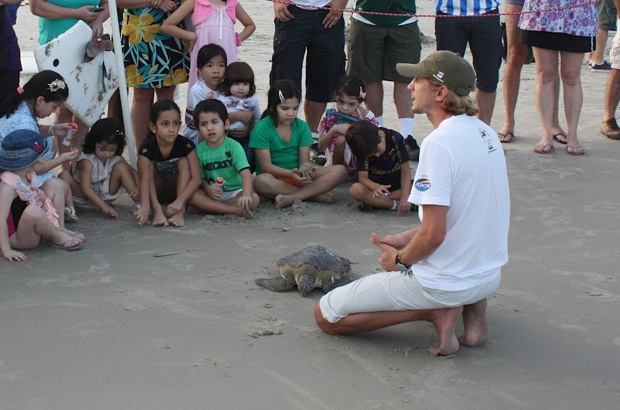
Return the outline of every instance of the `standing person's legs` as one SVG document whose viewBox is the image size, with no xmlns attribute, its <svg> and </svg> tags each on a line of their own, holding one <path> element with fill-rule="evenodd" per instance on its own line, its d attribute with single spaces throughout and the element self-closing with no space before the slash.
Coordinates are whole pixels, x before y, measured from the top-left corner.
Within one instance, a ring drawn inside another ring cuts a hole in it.
<svg viewBox="0 0 620 410">
<path fill-rule="evenodd" d="M 473 59 L 473 64 L 476 74 L 476 91 L 475 96 L 479 111 L 477 117 L 490 126 L 496 99 L 496 91 L 499 78 L 499 70 L 502 59 L 501 34 L 501 28 L 498 15 L 493 17 L 475 18 L 471 19 L 471 36 L 469 40 L 469 44 Z"/>
<path fill-rule="evenodd" d="M 503 79 L 503 93 L 505 108 L 505 117 L 504 124 L 498 136 L 502 143 L 509 143 L 514 136 L 515 124 L 515 112 L 520 85 L 520 78 L 521 70 L 528 52 L 528 47 L 520 42 L 520 30 L 518 26 L 519 15 L 509 13 L 519 13 L 522 9 L 522 5 L 506 3 L 506 27 L 508 48 L 507 52 L 507 56 Z"/>
<path fill-rule="evenodd" d="M 327 10 L 317 10 L 312 13 L 312 34 L 307 48 L 306 65 L 306 85 L 304 107 L 305 119 L 313 133 L 317 132 L 319 123 L 328 102 L 333 101 L 333 97 L 337 83 L 345 75 L 345 56 L 344 19 L 339 19 L 335 25 L 330 28 L 323 27 L 323 21 L 328 12 Z"/>
<path fill-rule="evenodd" d="M 597 13 L 598 31 L 596 37 L 596 48 L 592 53 L 591 71 L 596 72 L 604 72 L 609 73 L 611 69 L 609 65 L 606 62 L 604 57 L 608 36 L 608 30 L 616 31 L 617 11 L 613 0 L 601 0 L 597 6 Z"/>
<path fill-rule="evenodd" d="M 534 148 L 535 152 L 545 154 L 550 152 L 553 147 L 553 140 L 551 126 L 554 106 L 557 105 L 557 98 L 554 89 L 554 85 L 558 78 L 559 53 L 557 51 L 533 47 L 533 50 L 536 61 L 537 79 L 535 96 L 537 108 L 541 122 L 543 134 L 540 142 Z"/>
<path fill-rule="evenodd" d="M 383 74 L 383 78 L 394 83 L 393 97 L 397 112 L 399 121 L 399 131 L 405 137 L 413 134 L 413 112 L 411 108 L 412 104 L 411 92 L 406 88 L 413 78 L 401 76 L 396 70 L 396 63 L 406 63 L 415 64 L 419 63 L 421 54 L 421 44 L 419 27 L 416 21 L 406 25 L 386 28 L 385 51 Z"/>
<path fill-rule="evenodd" d="M 584 53 L 560 52 L 561 59 L 560 72 L 563 86 L 564 98 L 564 104 L 568 130 L 567 135 L 567 153 L 575 155 L 580 155 L 584 153 L 583 147 L 580 145 L 577 134 L 577 130 L 578 122 L 583 102 L 583 93 L 580 75 L 581 75 L 581 69 Z"/>
<path fill-rule="evenodd" d="M 605 97 L 605 110 L 603 122 L 601 126 L 601 132 L 610 139 L 620 139 L 620 128 L 617 123 L 616 118 L 616 110 L 620 101 L 620 33 L 617 32 L 613 40 L 612 47 L 610 51 L 610 60 L 612 65 L 612 69 L 609 77 L 607 81 Z"/>
<path fill-rule="evenodd" d="M 347 46 L 348 51 L 347 70 L 347 74 L 356 76 L 360 78 L 364 81 L 366 88 L 366 94 L 365 105 L 367 109 L 373 112 L 379 123 L 383 127 L 383 106 L 384 90 L 382 82 L 384 78 L 383 71 L 384 66 L 385 38 L 385 28 L 369 25 L 352 18 L 351 22 Z"/>
<path fill-rule="evenodd" d="M 134 88 L 133 99 L 131 110 L 132 129 L 133 128 L 136 151 L 137 151 L 142 143 L 146 140 L 148 129 L 149 118 L 151 105 L 152 105 L 155 91 L 151 88 Z"/>
</svg>

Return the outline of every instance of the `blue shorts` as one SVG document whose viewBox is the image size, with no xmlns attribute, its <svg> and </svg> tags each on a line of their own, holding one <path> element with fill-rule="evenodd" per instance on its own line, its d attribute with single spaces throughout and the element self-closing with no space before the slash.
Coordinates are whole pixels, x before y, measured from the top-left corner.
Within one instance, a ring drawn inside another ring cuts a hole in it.
<svg viewBox="0 0 620 410">
<path fill-rule="evenodd" d="M 464 56 L 468 42 L 473 59 L 473 64 L 476 74 L 476 88 L 486 92 L 495 92 L 499 79 L 499 70 L 502 59 L 502 40 L 499 16 L 482 17 L 478 16 L 462 17 L 457 18 L 451 17 L 438 17 L 445 14 L 438 11 L 435 23 L 435 32 L 437 44 L 437 50 L 449 50 Z M 498 13 L 497 9 L 488 13 L 493 14 Z"/>
<path fill-rule="evenodd" d="M 282 79 L 289 79 L 295 82 L 299 90 L 301 90 L 302 76 L 302 67 L 306 53 L 306 87 L 305 98 L 311 101 L 323 103 L 332 101 L 335 87 L 338 81 L 345 75 L 345 55 L 344 20 L 340 19 L 337 24 L 328 29 L 323 26 L 323 21 L 329 10 L 307 10 L 294 6 L 289 6 L 288 10 L 295 18 L 287 22 L 275 20 L 275 31 L 273 43 L 272 67 L 270 74 L 270 83 Z"/>
</svg>

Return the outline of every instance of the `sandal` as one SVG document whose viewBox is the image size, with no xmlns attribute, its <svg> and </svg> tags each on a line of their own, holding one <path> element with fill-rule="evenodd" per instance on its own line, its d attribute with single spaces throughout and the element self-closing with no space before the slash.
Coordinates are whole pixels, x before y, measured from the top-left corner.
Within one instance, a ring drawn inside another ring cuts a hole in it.
<svg viewBox="0 0 620 410">
<path fill-rule="evenodd" d="M 545 155 L 550 153 L 553 149 L 553 145 L 551 144 L 544 144 L 540 143 L 535 145 L 534 150 L 535 153 Z"/>
<path fill-rule="evenodd" d="M 53 243 L 51 245 L 52 248 L 61 249 L 67 251 L 73 251 L 77 250 L 82 249 L 83 245 L 83 242 L 78 242 L 76 245 L 70 246 L 67 245 L 79 238 L 73 237 L 71 237 L 71 238 L 65 241 L 61 244 L 57 244 Z"/>
<path fill-rule="evenodd" d="M 568 142 L 566 134 L 564 132 L 560 132 L 553 135 L 553 140 L 561 144 L 562 144 L 566 145 Z M 563 139 L 560 139 L 560 137 L 563 137 Z"/>
<path fill-rule="evenodd" d="M 78 222 L 78 217 L 77 217 L 75 208 L 72 206 L 66 206 L 64 209 L 65 218 L 65 222 L 68 223 L 74 223 Z"/>
<path fill-rule="evenodd" d="M 571 155 L 576 156 L 584 155 L 584 150 L 582 145 L 573 145 L 567 144 L 566 149 L 567 154 Z"/>
<path fill-rule="evenodd" d="M 498 132 L 497 134 L 499 139 L 501 143 L 510 143 L 514 137 L 514 133 L 511 131 L 509 131 L 505 133 Z"/>
</svg>

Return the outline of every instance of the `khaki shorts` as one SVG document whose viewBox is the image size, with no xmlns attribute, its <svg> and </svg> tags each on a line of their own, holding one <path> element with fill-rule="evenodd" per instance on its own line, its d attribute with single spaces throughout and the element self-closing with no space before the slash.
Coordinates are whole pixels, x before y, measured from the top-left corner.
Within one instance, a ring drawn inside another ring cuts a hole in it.
<svg viewBox="0 0 620 410">
<path fill-rule="evenodd" d="M 620 69 L 620 31 L 618 31 L 613 39 L 611 47 L 609 56 L 612 68 L 615 69 Z M 618 25 L 620 25 L 620 21 L 617 21 Z"/>
<path fill-rule="evenodd" d="M 603 0 L 598 3 L 597 8 L 597 12 L 598 28 L 604 30 L 609 30 L 616 31 L 617 10 L 614 3 L 614 0 Z"/>
<path fill-rule="evenodd" d="M 351 18 L 350 32 L 348 38 L 348 55 L 347 74 L 359 76 L 364 82 L 378 82 L 384 80 L 405 83 L 409 83 L 412 78 L 402 76 L 397 72 L 395 67 L 397 63 L 411 63 L 415 64 L 420 61 L 421 49 L 420 33 L 417 22 L 393 27 L 376 26 L 363 23 Z"/>
</svg>

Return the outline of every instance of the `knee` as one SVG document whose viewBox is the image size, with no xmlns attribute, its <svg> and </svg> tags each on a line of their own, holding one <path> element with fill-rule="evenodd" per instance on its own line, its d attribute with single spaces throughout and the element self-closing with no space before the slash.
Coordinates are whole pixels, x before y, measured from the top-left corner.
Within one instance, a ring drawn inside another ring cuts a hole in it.
<svg viewBox="0 0 620 410">
<path fill-rule="evenodd" d="M 345 180 L 348 174 L 348 172 L 345 166 L 343 165 L 333 165 L 334 173 L 340 181 L 341 182 Z"/>
<path fill-rule="evenodd" d="M 367 189 L 363 184 L 359 183 L 354 183 L 351 187 L 349 191 L 351 197 L 355 199 L 361 199 L 364 195 L 365 191 L 367 191 Z"/>
<path fill-rule="evenodd" d="M 24 210 L 22 214 L 22 218 L 29 220 L 35 223 L 41 222 L 47 220 L 47 215 L 40 206 L 33 204 L 29 204 Z"/>
<path fill-rule="evenodd" d="M 273 179 L 269 174 L 262 174 L 255 177 L 253 184 L 255 191 L 259 193 L 264 192 L 272 185 L 271 183 Z"/>
<path fill-rule="evenodd" d="M 331 334 L 338 334 L 334 329 L 333 324 L 328 321 L 323 317 L 320 307 L 320 303 L 316 303 L 314 310 L 314 314 L 316 323 L 319 328 L 326 333 Z"/>
<path fill-rule="evenodd" d="M 47 180 L 41 187 L 43 189 L 47 196 L 51 196 L 52 194 L 59 193 L 64 194 L 70 191 L 69 185 L 63 180 L 59 178 L 55 177 Z"/>
</svg>

